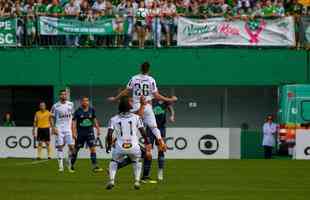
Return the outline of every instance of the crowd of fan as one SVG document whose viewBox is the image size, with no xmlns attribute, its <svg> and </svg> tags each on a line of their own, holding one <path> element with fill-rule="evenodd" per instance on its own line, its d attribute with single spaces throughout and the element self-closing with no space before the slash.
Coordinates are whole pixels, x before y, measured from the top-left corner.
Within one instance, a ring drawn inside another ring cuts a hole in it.
<svg viewBox="0 0 310 200">
<path fill-rule="evenodd" d="M 153 38 L 152 42 L 156 47 L 161 47 L 161 39 L 165 38 L 165 45 L 170 46 L 173 41 L 173 37 L 176 32 L 176 23 L 178 16 L 184 16 L 194 18 L 200 18 L 204 19 L 214 17 L 224 17 L 228 20 L 239 19 L 248 19 L 261 17 L 268 18 L 282 17 L 288 15 L 293 15 L 296 17 L 310 14 L 310 3 L 306 0 L 301 1 L 295 0 L 143 0 L 41 0 L 0 0 L 0 17 L 16 17 L 19 19 L 18 24 L 18 40 L 20 44 L 32 44 L 47 45 L 56 44 L 74 46 L 85 46 L 94 44 L 97 46 L 132 46 L 133 37 L 137 37 L 137 44 L 140 48 L 144 48 L 146 38 Z M 39 16 L 48 16 L 91 21 L 104 18 L 114 18 L 128 23 L 128 28 L 122 37 L 116 36 L 84 36 L 42 37 L 38 36 L 36 18 Z"/>
</svg>

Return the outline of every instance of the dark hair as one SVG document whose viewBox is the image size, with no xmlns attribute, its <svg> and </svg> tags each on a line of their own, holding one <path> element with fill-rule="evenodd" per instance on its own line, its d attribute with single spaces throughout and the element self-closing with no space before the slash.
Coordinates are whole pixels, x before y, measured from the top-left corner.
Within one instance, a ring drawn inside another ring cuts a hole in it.
<svg viewBox="0 0 310 200">
<path fill-rule="evenodd" d="M 59 95 L 60 94 L 63 92 L 67 92 L 65 91 L 67 90 L 63 89 L 59 91 Z"/>
<path fill-rule="evenodd" d="M 130 109 L 129 100 L 129 96 L 124 96 L 122 97 L 121 97 L 118 108 L 119 109 L 119 113 L 124 113 L 129 112 L 131 108 Z"/>
<path fill-rule="evenodd" d="M 144 74 L 148 73 L 150 68 L 150 66 L 149 62 L 145 61 L 147 62 L 142 63 L 141 66 L 141 72 Z"/>
</svg>

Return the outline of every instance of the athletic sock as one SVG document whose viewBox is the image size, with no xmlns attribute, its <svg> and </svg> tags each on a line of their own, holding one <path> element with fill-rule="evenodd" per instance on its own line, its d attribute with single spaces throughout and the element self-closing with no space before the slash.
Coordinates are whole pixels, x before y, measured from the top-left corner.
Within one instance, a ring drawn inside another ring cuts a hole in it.
<svg viewBox="0 0 310 200">
<path fill-rule="evenodd" d="M 133 166 L 135 181 L 137 181 L 135 182 L 140 181 L 140 179 L 142 168 L 142 163 L 138 161 L 134 162 L 133 161 Z"/>
<path fill-rule="evenodd" d="M 90 153 L 90 157 L 93 168 L 97 167 L 97 160 L 96 153 Z"/>
<path fill-rule="evenodd" d="M 71 169 L 72 165 L 72 159 L 74 155 L 74 151 L 71 151 L 69 148 L 68 153 L 68 168 Z"/>
<path fill-rule="evenodd" d="M 126 157 L 124 160 L 118 163 L 118 169 L 120 169 L 132 163 L 132 159 L 131 161 L 130 157 Z"/>
<path fill-rule="evenodd" d="M 111 183 L 114 184 L 114 182 L 117 170 L 117 162 L 113 161 L 111 161 L 109 165 L 109 174 Z"/>
<path fill-rule="evenodd" d="M 144 158 L 143 169 L 143 178 L 145 178 L 150 177 L 150 173 L 152 161 L 153 160 L 149 159 Z"/>
<path fill-rule="evenodd" d="M 158 157 L 158 167 L 159 169 L 163 169 L 164 167 L 165 160 L 164 153 L 163 152 L 159 152 Z"/>
<path fill-rule="evenodd" d="M 37 157 L 40 159 L 42 159 L 42 145 L 38 145 L 37 150 Z"/>
<path fill-rule="evenodd" d="M 59 167 L 61 169 L 63 169 L 63 164 L 64 154 L 63 150 L 57 150 L 57 154 Z"/>
<path fill-rule="evenodd" d="M 76 162 L 79 150 L 79 148 L 77 148 L 73 153 L 71 159 L 71 165 L 74 166 L 75 162 Z"/>
</svg>

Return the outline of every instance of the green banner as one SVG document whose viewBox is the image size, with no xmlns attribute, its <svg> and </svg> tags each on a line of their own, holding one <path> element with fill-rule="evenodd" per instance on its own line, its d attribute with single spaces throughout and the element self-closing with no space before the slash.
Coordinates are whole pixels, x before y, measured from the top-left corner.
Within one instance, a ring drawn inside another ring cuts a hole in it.
<svg viewBox="0 0 310 200">
<path fill-rule="evenodd" d="M 40 17 L 39 22 L 40 34 L 43 35 L 110 35 L 123 34 L 127 26 L 126 26 L 124 22 L 116 22 L 115 18 L 106 19 L 102 19 L 94 21 L 82 21 L 75 19 L 65 19 L 49 17 Z"/>
<path fill-rule="evenodd" d="M 16 35 L 17 19 L 4 18 L 0 18 L 0 46 L 16 46 Z"/>
</svg>

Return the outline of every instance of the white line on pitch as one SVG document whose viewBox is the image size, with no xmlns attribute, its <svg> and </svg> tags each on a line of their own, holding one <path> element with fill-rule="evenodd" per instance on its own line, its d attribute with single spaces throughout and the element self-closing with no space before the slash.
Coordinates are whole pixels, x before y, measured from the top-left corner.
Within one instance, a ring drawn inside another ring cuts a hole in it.
<svg viewBox="0 0 310 200">
<path fill-rule="evenodd" d="M 38 161 L 29 162 L 19 163 L 15 164 L 18 166 L 29 165 L 33 165 L 43 163 L 48 162 L 48 160 L 42 160 Z"/>
</svg>

